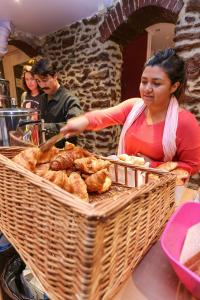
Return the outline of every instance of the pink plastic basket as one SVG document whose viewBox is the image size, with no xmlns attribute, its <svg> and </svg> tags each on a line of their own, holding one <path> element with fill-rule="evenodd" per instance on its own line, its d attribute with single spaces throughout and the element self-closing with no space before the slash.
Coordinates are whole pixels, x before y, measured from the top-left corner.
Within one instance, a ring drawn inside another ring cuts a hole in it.
<svg viewBox="0 0 200 300">
<path fill-rule="evenodd" d="M 198 203 L 189 202 L 182 205 L 172 216 L 167 224 L 163 233 L 161 237 L 161 245 L 164 252 L 167 256 L 173 268 L 180 280 L 191 293 L 200 300 L 200 277 L 191 271 L 186 267 L 180 263 L 179 259 L 185 238 L 188 228 L 195 224 L 200 222 L 200 204 Z"/>
</svg>

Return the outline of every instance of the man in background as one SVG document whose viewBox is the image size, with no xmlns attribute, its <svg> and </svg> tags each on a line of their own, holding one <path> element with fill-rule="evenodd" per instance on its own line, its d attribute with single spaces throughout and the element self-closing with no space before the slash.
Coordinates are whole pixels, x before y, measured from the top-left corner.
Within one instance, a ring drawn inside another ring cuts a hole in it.
<svg viewBox="0 0 200 300">
<path fill-rule="evenodd" d="M 32 72 L 38 84 L 44 93 L 44 98 L 40 105 L 41 117 L 45 122 L 46 134 L 46 138 L 48 139 L 55 134 L 59 133 L 61 127 L 71 118 L 77 116 L 82 113 L 80 105 L 79 100 L 68 91 L 63 85 L 59 83 L 57 70 L 55 64 L 50 62 L 48 59 L 43 58 L 34 64 L 32 68 Z M 64 147 L 64 141 L 60 141 L 56 146 L 60 147 Z M 76 137 L 70 138 L 70 142 L 77 143 Z"/>
</svg>

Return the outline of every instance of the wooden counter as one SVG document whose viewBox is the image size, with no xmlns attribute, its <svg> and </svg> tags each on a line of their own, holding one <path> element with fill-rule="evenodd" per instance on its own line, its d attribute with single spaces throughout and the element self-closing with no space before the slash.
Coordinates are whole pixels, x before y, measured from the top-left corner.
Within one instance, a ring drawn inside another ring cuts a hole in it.
<svg viewBox="0 0 200 300">
<path fill-rule="evenodd" d="M 177 277 L 161 248 L 159 240 L 156 244 L 154 244 L 136 268 L 128 280 L 113 300 L 196 300 L 184 287 L 180 282 Z M 190 189 L 185 189 L 181 197 L 177 197 L 177 207 L 184 203 L 188 201 L 192 201 L 197 200 L 197 196 L 198 192 Z"/>
</svg>

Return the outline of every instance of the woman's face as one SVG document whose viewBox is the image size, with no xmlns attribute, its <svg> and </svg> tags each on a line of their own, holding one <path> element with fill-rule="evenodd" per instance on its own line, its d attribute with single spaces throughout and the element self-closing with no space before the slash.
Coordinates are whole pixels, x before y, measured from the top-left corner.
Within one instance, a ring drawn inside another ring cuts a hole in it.
<svg viewBox="0 0 200 300">
<path fill-rule="evenodd" d="M 162 108 L 160 109 L 164 108 L 169 105 L 168 104 L 172 93 L 177 89 L 177 84 L 179 83 L 172 84 L 171 81 L 166 73 L 161 67 L 157 66 L 147 66 L 144 70 L 141 78 L 140 89 L 140 93 L 141 97 L 144 101 L 144 103 L 148 106 L 146 107 Z"/>
<path fill-rule="evenodd" d="M 36 81 L 33 76 L 30 72 L 26 72 L 24 76 L 26 84 L 28 88 L 31 92 L 34 91 L 38 90 L 38 86 Z"/>
</svg>

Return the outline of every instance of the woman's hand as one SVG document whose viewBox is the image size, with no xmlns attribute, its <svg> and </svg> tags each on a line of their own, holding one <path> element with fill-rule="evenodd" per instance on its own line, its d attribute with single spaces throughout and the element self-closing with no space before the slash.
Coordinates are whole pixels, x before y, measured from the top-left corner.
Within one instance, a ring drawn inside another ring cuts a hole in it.
<svg viewBox="0 0 200 300">
<path fill-rule="evenodd" d="M 87 129 L 87 127 L 89 124 L 89 122 L 86 116 L 82 115 L 74 118 L 69 119 L 64 127 L 62 127 L 60 131 L 63 133 L 64 133 L 65 137 L 67 138 L 78 135 L 82 132 Z"/>
</svg>

